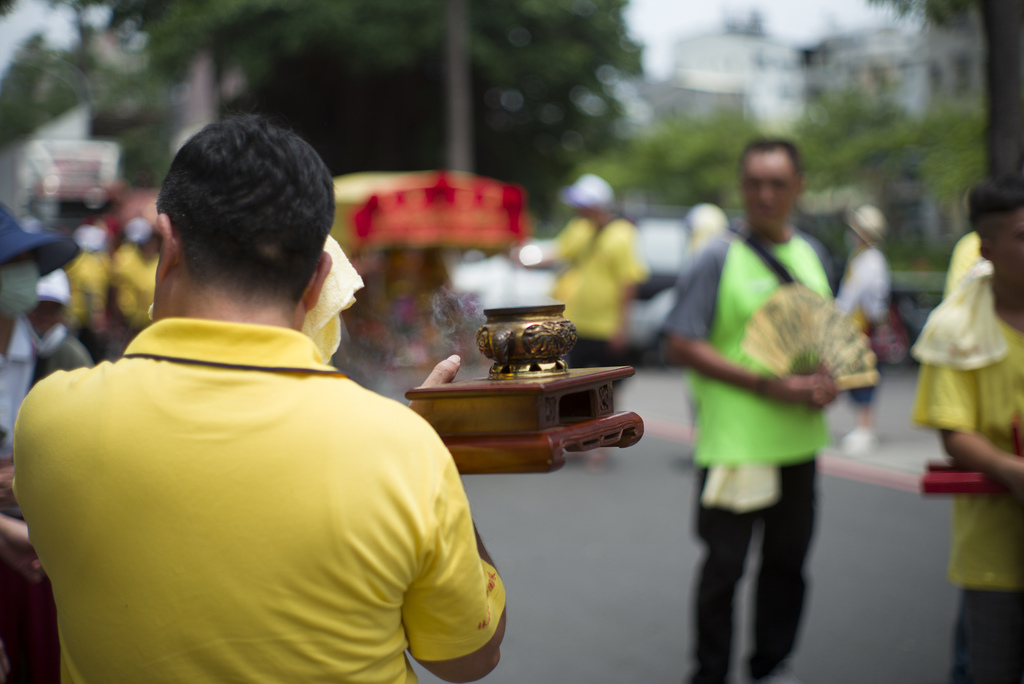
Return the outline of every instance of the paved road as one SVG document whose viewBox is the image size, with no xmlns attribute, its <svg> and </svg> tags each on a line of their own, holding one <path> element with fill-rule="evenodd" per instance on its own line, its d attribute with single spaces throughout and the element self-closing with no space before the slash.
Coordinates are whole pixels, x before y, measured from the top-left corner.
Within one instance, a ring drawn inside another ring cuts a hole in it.
<svg viewBox="0 0 1024 684">
<path fill-rule="evenodd" d="M 689 665 L 690 594 L 700 553 L 692 534 L 693 478 L 689 455 L 686 401 L 679 371 L 645 370 L 624 386 L 617 407 L 638 411 L 648 424 L 646 436 L 636 447 L 616 452 L 605 473 L 591 473 L 577 460 L 552 475 L 470 476 L 464 479 L 482 533 L 505 579 L 511 604 L 501 665 L 485 681 L 498 683 L 642 684 L 681 681 Z M 793 670 L 808 684 L 937 684 L 947 680 L 948 646 L 957 593 L 945 580 L 950 502 L 921 498 L 912 488 L 924 460 L 938 456 L 937 437 L 909 426 L 913 373 L 890 373 L 880 394 L 880 450 L 872 457 L 854 462 L 828 451 L 821 463 L 819 522 L 810 570 L 812 589 Z M 836 437 L 853 425 L 850 408 L 841 403 L 829 411 Z M 749 586 L 744 586 L 737 610 L 745 617 L 749 609 Z M 422 682 L 439 681 L 420 669 Z"/>
</svg>

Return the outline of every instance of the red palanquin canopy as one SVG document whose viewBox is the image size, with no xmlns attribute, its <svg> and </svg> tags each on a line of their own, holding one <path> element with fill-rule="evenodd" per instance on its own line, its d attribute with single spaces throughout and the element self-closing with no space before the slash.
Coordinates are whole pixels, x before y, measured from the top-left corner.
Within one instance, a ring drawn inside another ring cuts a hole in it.
<svg viewBox="0 0 1024 684">
<path fill-rule="evenodd" d="M 492 249 L 505 249 L 530 237 L 530 224 L 526 206 L 526 194 L 523 187 L 472 174 L 442 171 L 403 173 L 358 173 L 335 178 L 336 217 L 332 234 L 346 250 L 356 252 L 367 249 L 402 247 L 446 247 Z"/>
</svg>

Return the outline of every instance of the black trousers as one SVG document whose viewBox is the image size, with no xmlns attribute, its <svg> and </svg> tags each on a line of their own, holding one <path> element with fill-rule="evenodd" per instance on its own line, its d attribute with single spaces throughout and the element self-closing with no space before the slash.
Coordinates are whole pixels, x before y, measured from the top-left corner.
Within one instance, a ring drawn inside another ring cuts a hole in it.
<svg viewBox="0 0 1024 684">
<path fill-rule="evenodd" d="M 751 676 L 756 679 L 766 676 L 789 655 L 794 646 L 802 610 L 806 586 L 803 570 L 814 526 L 816 463 L 812 460 L 806 463 L 780 468 L 781 497 L 779 502 L 764 510 L 741 514 L 702 507 L 698 500 L 697 531 L 707 549 L 697 589 L 697 635 L 696 644 L 697 670 L 692 679 L 692 684 L 723 684 L 728 673 L 733 631 L 733 597 L 736 584 L 742 575 L 748 547 L 756 525 L 761 528 L 761 562 L 756 586 L 755 621 L 755 649 L 749 663 Z M 701 489 L 706 475 L 705 470 L 701 475 Z"/>
<path fill-rule="evenodd" d="M 626 355 L 612 350 L 609 340 L 602 340 L 579 337 L 575 345 L 568 355 L 568 361 L 571 368 L 582 368 L 626 365 L 627 360 Z"/>
</svg>

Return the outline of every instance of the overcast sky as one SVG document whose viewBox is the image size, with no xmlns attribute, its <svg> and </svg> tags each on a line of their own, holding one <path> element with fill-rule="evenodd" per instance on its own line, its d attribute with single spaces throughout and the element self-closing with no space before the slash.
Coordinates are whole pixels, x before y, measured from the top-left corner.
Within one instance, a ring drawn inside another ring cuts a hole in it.
<svg viewBox="0 0 1024 684">
<path fill-rule="evenodd" d="M 645 45 L 644 65 L 649 77 L 663 80 L 668 74 L 671 62 L 671 46 L 675 40 L 720 30 L 727 16 L 747 17 L 754 8 L 761 13 L 768 36 L 796 46 L 809 45 L 822 36 L 837 30 L 850 30 L 893 23 L 890 13 L 884 9 L 868 5 L 866 0 L 770 0 L 752 1 L 716 0 L 632 0 L 626 14 L 632 35 Z M 45 32 L 50 42 L 57 46 L 67 47 L 73 39 L 70 12 L 51 9 L 44 0 L 19 0 L 16 11 L 0 20 L 0 74 L 4 73 L 16 47 L 26 38 L 36 32 Z"/>
</svg>

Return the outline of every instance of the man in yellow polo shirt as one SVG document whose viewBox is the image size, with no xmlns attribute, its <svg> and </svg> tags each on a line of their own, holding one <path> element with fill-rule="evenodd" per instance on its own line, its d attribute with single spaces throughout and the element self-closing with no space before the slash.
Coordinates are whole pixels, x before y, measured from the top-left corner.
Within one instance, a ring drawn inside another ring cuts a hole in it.
<svg viewBox="0 0 1024 684">
<path fill-rule="evenodd" d="M 333 186 L 328 169 L 307 142 L 254 116 L 208 125 L 178 152 L 160 193 L 157 229 L 163 241 L 155 288 L 154 323 L 139 334 L 121 360 L 86 371 L 50 375 L 27 399 L 17 425 L 15 487 L 40 560 L 52 582 L 60 621 L 63 682 L 416 682 L 406 652 L 443 680 L 466 681 L 483 677 L 497 664 L 504 627 L 504 588 L 476 533 L 464 491 L 450 455 L 433 430 L 407 407 L 366 391 L 321 361 L 316 345 L 300 332 L 306 312 L 316 305 L 333 260 L 323 249 L 334 214 Z"/>
<path fill-rule="evenodd" d="M 572 185 L 562 190 L 561 199 L 575 209 L 576 215 L 557 237 L 558 258 L 566 262 L 569 266 L 556 284 L 553 297 L 565 303 L 565 317 L 573 322 L 578 332 L 578 340 L 569 358 L 571 364 L 578 367 L 620 365 L 624 362 L 628 344 L 629 308 L 635 297 L 637 286 L 646 280 L 649 274 L 645 263 L 640 258 L 636 227 L 613 214 L 614 193 L 610 185 L 595 174 L 584 174 Z"/>
</svg>

